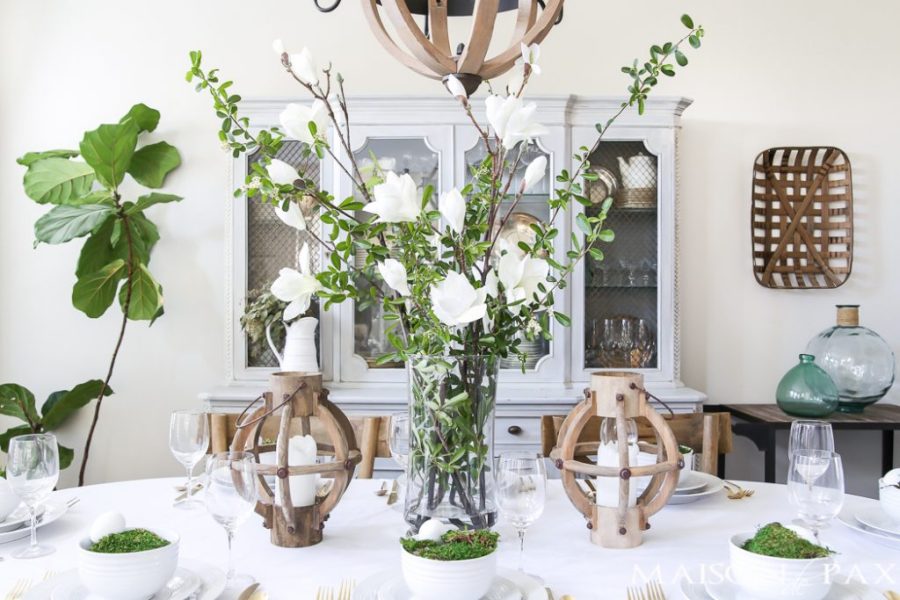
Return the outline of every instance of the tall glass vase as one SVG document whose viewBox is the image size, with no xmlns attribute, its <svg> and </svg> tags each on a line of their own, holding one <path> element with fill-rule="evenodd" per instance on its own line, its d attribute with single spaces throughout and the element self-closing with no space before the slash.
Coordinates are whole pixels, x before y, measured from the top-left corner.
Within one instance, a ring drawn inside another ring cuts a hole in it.
<svg viewBox="0 0 900 600">
<path fill-rule="evenodd" d="M 497 511 L 492 470 L 493 454 L 494 418 L 499 362 L 492 356 L 415 356 L 408 360 L 410 427 L 409 454 L 404 518 L 415 532 L 427 519 L 436 518 L 461 528 L 484 529 L 492 527 L 496 521 Z"/>
</svg>

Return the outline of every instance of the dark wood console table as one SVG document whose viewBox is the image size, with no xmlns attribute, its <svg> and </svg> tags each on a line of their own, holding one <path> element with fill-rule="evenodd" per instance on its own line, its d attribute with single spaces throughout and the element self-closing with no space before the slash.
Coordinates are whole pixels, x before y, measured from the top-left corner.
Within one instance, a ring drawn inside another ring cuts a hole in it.
<svg viewBox="0 0 900 600">
<path fill-rule="evenodd" d="M 731 413 L 733 420 L 733 433 L 747 437 L 765 454 L 765 482 L 775 482 L 776 448 L 776 431 L 781 430 L 789 430 L 793 421 L 797 419 L 786 414 L 774 404 L 728 404 L 715 406 L 704 406 L 704 410 L 715 412 L 725 411 Z M 882 431 L 882 474 L 893 468 L 894 443 L 894 432 L 900 429 L 900 406 L 879 403 L 868 407 L 861 413 L 844 413 L 836 412 L 822 420 L 830 422 L 835 430 L 863 430 Z M 719 465 L 720 476 L 724 476 L 724 456 L 720 456 Z"/>
</svg>

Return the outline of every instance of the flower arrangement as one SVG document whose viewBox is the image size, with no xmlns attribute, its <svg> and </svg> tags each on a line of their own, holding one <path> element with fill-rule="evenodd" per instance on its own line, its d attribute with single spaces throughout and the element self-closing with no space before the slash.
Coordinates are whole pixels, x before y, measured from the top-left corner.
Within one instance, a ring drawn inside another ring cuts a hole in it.
<svg viewBox="0 0 900 600">
<path fill-rule="evenodd" d="M 479 135 L 486 158 L 472 170 L 471 184 L 438 193 L 429 185 L 420 190 L 411 176 L 386 170 L 376 158 L 365 165 L 355 159 L 350 145 L 351 119 L 343 77 L 330 66 L 319 69 L 308 48 L 292 54 L 278 40 L 272 45 L 285 71 L 312 99 L 311 104 L 289 103 L 280 115 L 281 127 L 251 131 L 249 120 L 239 113 L 240 96 L 231 92 L 232 81 L 221 81 L 217 69 L 204 70 L 201 51 L 192 51 L 187 80 L 195 82 L 197 91 L 209 92 L 220 124 L 219 140 L 234 157 L 257 152 L 244 188 L 235 191 L 274 205 L 282 220 L 314 237 L 328 258 L 315 275 L 308 270 L 308 248 L 301 251 L 300 270 L 284 269 L 272 287 L 273 295 L 289 304 L 284 318 L 294 317 L 314 293 L 324 301 L 323 309 L 351 300 L 361 309 L 378 304 L 390 325 L 387 337 L 393 349 L 378 359 L 382 363 L 405 361 L 410 368 L 411 429 L 407 518 L 415 528 L 448 503 L 459 511 L 453 522 L 478 529 L 492 526 L 496 512 L 491 499 L 489 470 L 498 359 L 515 356 L 524 364 L 527 354 L 519 348 L 524 340 L 550 339 L 552 319 L 567 327 L 571 318 L 554 309 L 554 292 L 566 287 L 568 277 L 586 254 L 602 261 L 602 244 L 612 242 L 615 234 L 603 224 L 613 201 L 608 197 L 596 216 L 578 215 L 570 249 L 563 257 L 556 251 L 561 223 L 573 203 L 590 206 L 582 185 L 597 178 L 588 168 L 592 149 L 584 146 L 574 155 L 574 170 L 555 175 L 556 188 L 547 199 L 550 219 L 531 226 L 533 241 L 511 244 L 499 235 L 525 195 L 548 174 L 546 157 L 523 163 L 528 147 L 548 131 L 536 118 L 537 105 L 523 96 L 531 78 L 540 74 L 539 46 L 523 46 L 521 60 L 502 94 L 493 89 L 484 101 L 487 124 L 478 120 L 463 85 L 451 75 L 445 84 Z M 600 137 L 632 105 L 642 114 L 647 97 L 663 76 L 675 76 L 675 65 L 686 66 L 685 43 L 698 49 L 705 31 L 686 14 L 681 21 L 689 31 L 680 41 L 651 46 L 647 60 L 621 68 L 630 78 L 629 95 L 613 118 L 596 126 Z M 306 156 L 329 157 L 354 185 L 354 195 L 337 199 L 310 177 L 276 158 L 285 135 L 305 143 Z M 308 230 L 300 205 L 311 197 L 324 231 Z M 365 251 L 364 265 L 355 261 L 357 250 Z M 525 165 L 520 182 L 514 175 Z"/>
<path fill-rule="evenodd" d="M 499 533 L 487 531 L 454 530 L 444 533 L 439 540 L 408 538 L 401 538 L 400 543 L 405 551 L 419 557 L 435 560 L 453 561 L 460 560 L 470 560 L 491 554 L 497 547 L 499 539 Z"/>
<path fill-rule="evenodd" d="M 776 522 L 768 524 L 760 528 L 753 537 L 745 542 L 743 549 L 753 553 L 776 558 L 805 559 L 824 558 L 834 554 L 832 550 L 809 541 L 803 538 L 794 531 Z"/>
</svg>

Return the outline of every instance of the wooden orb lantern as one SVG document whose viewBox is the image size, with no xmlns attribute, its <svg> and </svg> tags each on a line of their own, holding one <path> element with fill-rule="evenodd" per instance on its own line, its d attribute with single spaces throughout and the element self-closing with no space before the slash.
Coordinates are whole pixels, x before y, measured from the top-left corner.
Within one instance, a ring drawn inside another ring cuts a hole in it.
<svg viewBox="0 0 900 600">
<path fill-rule="evenodd" d="M 643 531 L 650 529 L 649 518 L 663 508 L 676 489 L 680 470 L 685 465 L 674 435 L 663 417 L 653 408 L 643 387 L 643 376 L 637 373 L 621 372 L 600 372 L 592 374 L 590 389 L 586 391 L 586 398 L 575 407 L 560 426 L 557 445 L 550 454 L 560 471 L 564 488 L 570 500 L 587 520 L 592 542 L 607 548 L 631 548 L 641 545 Z M 581 432 L 593 416 L 616 420 L 618 466 L 605 466 L 577 460 Z M 650 423 L 656 436 L 658 463 L 651 465 L 641 466 L 629 464 L 628 444 L 626 438 L 629 420 L 642 417 Z M 578 474 L 594 477 L 618 478 L 618 506 L 598 506 L 575 480 Z M 649 484 L 633 506 L 629 506 L 630 486 L 634 484 L 631 478 L 652 476 Z"/>
<path fill-rule="evenodd" d="M 252 452 L 259 463 L 261 453 L 275 451 L 275 465 L 258 464 L 259 501 L 255 510 L 264 517 L 264 526 L 271 530 L 271 540 L 274 545 L 285 547 L 307 547 L 321 542 L 325 522 L 349 485 L 361 456 L 351 424 L 345 414 L 328 399 L 328 390 L 322 387 L 322 376 L 318 373 L 278 372 L 270 377 L 270 391 L 263 395 L 263 405 L 245 418 L 246 413 L 258 400 L 249 405 L 238 419 L 232 450 Z M 303 466 L 289 464 L 289 440 L 292 435 L 306 435 L 317 429 L 325 430 L 329 442 L 317 444 L 317 456 L 332 459 Z M 318 474 L 332 478 L 330 489 L 318 491 L 313 505 L 294 507 L 291 499 L 290 476 Z M 276 443 L 265 443 L 262 434 L 268 420 L 279 416 Z M 265 479 L 267 475 L 276 477 L 274 491 Z"/>
<path fill-rule="evenodd" d="M 483 80 L 497 77 L 508 71 L 521 55 L 520 44 L 529 45 L 542 42 L 558 19 L 563 7 L 563 0 L 545 0 L 542 4 L 535 0 L 476 0 L 473 6 L 470 0 L 362 0 L 363 11 L 377 40 L 393 57 L 412 70 L 429 78 L 445 80 L 448 75 L 456 75 L 470 96 Z M 496 56 L 488 57 L 487 53 L 493 36 L 496 18 L 499 12 L 513 9 L 517 11 L 515 26 L 508 46 Z M 467 43 L 458 45 L 455 50 L 451 48 L 448 16 L 472 14 L 472 25 Z M 414 13 L 426 15 L 427 23 L 426 31 L 422 30 L 414 17 Z M 385 26 L 381 12 L 386 16 L 394 31 L 393 38 Z M 539 4 L 545 6 L 540 11 Z"/>
</svg>

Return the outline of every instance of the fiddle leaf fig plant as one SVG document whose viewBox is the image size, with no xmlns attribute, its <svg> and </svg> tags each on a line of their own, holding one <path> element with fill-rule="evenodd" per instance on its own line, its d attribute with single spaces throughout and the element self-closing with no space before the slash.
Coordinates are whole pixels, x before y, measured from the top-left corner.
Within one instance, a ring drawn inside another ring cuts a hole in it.
<svg viewBox="0 0 900 600">
<path fill-rule="evenodd" d="M 78 484 L 83 485 L 88 457 L 103 398 L 113 393 L 109 386 L 129 319 L 153 322 L 163 314 L 163 289 L 149 269 L 151 253 L 160 238 L 157 227 L 144 213 L 156 205 L 180 201 L 180 196 L 153 191 L 139 196 L 134 201 L 123 198 L 120 187 L 127 176 L 151 191 L 161 188 L 167 177 L 182 162 L 178 150 L 163 141 L 138 146 L 142 136 L 156 129 L 160 118 L 158 111 L 143 104 L 136 104 L 116 123 L 105 124 L 85 133 L 77 149 L 60 149 L 27 153 L 16 161 L 27 168 L 23 182 L 26 195 L 40 205 L 49 205 L 49 210 L 34 224 L 35 248 L 42 244 L 63 244 L 79 238 L 85 238 L 75 269 L 76 280 L 71 293 L 72 304 L 90 318 L 100 318 L 117 300 L 122 312 L 121 324 L 105 377 L 80 384 L 71 390 L 51 394 L 38 415 L 33 394 L 24 387 L 14 384 L 0 385 L 0 412 L 25 422 L 0 436 L 0 445 L 5 452 L 9 438 L 19 434 L 56 429 L 79 409 L 96 399 L 92 421 L 86 439 Z M 61 448 L 61 461 L 66 466 L 73 461 L 73 450 Z"/>
</svg>

